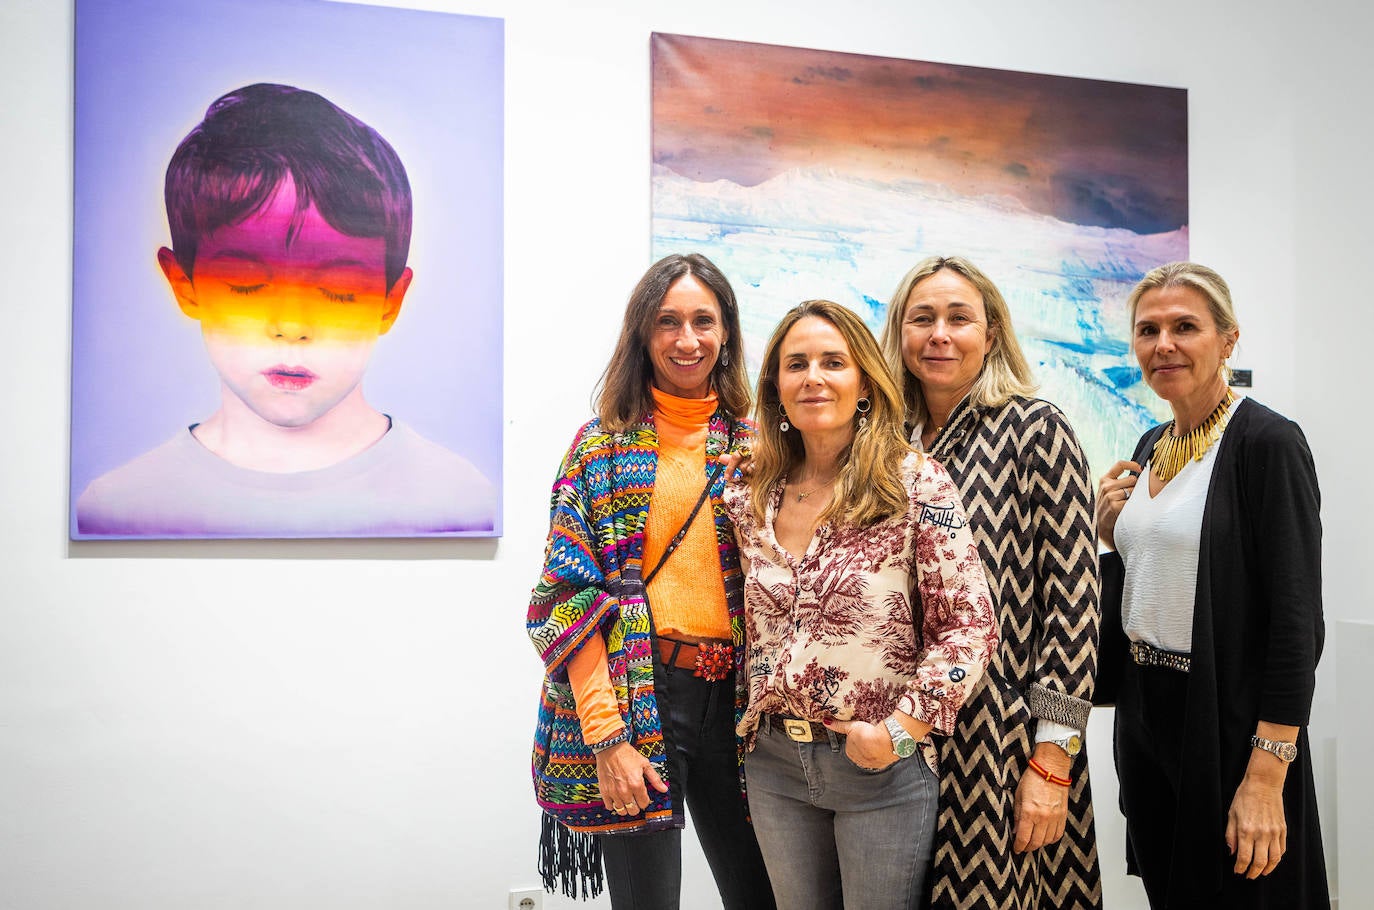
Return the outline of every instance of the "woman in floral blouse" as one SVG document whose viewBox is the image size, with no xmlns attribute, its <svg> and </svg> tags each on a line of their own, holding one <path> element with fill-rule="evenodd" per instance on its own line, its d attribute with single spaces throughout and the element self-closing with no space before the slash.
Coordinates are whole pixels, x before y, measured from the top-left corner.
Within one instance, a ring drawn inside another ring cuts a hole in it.
<svg viewBox="0 0 1374 910">
<path fill-rule="evenodd" d="M 903 402 L 870 331 L 854 313 L 829 301 L 807 301 L 786 314 L 768 344 L 758 388 L 759 441 L 750 477 L 727 488 L 725 499 L 746 564 L 745 611 L 749 705 L 739 728 L 750 748 L 745 766 L 755 827 L 779 906 L 791 908 L 915 908 L 931 858 L 938 790 L 932 734 L 946 735 L 997 645 L 994 608 L 957 492 L 941 466 L 910 448 L 903 431 Z"/>
</svg>

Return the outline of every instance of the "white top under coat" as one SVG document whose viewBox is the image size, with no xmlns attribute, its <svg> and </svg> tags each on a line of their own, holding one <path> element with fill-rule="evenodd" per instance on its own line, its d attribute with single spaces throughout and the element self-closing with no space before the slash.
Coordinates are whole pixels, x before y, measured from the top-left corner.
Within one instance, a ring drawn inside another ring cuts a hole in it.
<svg viewBox="0 0 1374 910">
<path fill-rule="evenodd" d="M 1202 520 L 1220 439 L 1198 460 L 1191 461 L 1153 497 L 1149 494 L 1148 465 L 1117 519 L 1114 538 L 1125 565 L 1122 613 L 1123 628 L 1130 641 L 1141 641 L 1159 649 L 1186 654 L 1191 652 L 1193 615 Z M 1229 410 L 1233 415 L 1242 398 L 1238 398 Z"/>
</svg>

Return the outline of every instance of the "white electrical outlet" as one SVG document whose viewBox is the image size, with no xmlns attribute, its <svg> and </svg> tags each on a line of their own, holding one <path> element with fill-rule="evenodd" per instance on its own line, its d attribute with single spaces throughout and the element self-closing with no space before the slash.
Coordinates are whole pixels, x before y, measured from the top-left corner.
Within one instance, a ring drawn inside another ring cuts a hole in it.
<svg viewBox="0 0 1374 910">
<path fill-rule="evenodd" d="M 508 903 L 508 910 L 542 910 L 542 904 L 543 890 L 536 888 L 514 888 L 510 891 Z"/>
</svg>

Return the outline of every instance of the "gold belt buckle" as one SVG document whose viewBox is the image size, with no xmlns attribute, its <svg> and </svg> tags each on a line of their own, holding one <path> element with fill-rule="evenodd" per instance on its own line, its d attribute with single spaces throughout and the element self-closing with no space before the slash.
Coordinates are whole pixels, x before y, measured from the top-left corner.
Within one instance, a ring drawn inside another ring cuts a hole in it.
<svg viewBox="0 0 1374 910">
<path fill-rule="evenodd" d="M 783 719 L 783 726 L 786 733 L 793 741 L 802 742 L 809 742 L 813 741 L 811 724 L 805 720 Z"/>
</svg>

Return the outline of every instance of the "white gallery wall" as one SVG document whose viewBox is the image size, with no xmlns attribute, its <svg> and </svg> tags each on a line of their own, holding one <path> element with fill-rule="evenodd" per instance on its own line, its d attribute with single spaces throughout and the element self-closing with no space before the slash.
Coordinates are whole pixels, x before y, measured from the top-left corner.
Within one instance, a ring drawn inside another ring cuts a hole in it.
<svg viewBox="0 0 1374 910">
<path fill-rule="evenodd" d="M 1243 328 L 1237 365 L 1255 370 L 1255 396 L 1300 421 L 1311 438 L 1325 495 L 1327 619 L 1373 624 L 1369 407 L 1362 398 L 1374 327 L 1369 305 L 1374 77 L 1364 45 L 1374 28 L 1368 7 L 1330 0 L 1303 8 L 1270 2 L 1170 0 L 1134 5 L 1092 2 L 948 4 L 911 0 L 832 2 L 447 0 L 405 5 L 506 19 L 505 537 L 498 541 L 69 543 L 66 524 L 70 312 L 72 11 L 63 1 L 7 0 L 0 4 L 0 162 L 4 179 L 0 242 L 0 417 L 0 909 L 101 908 L 505 908 L 509 888 L 533 883 L 538 822 L 526 771 L 541 668 L 522 632 L 525 599 L 540 567 L 551 475 L 575 427 L 589 415 L 589 393 L 610 350 L 626 295 L 649 260 L 649 32 L 661 31 L 1188 88 L 1192 257 L 1218 268 L 1233 285 Z M 1145 906 L 1138 884 L 1123 877 L 1106 714 L 1090 730 L 1109 909 Z M 1326 663 L 1315 724 L 1329 857 L 1336 859 L 1334 765 L 1342 706 Z M 689 856 L 687 908 L 715 906 L 703 862 Z M 378 47 L 377 53 L 406 67 L 405 47 Z M 1368 857 L 1374 841 L 1339 851 Z"/>
</svg>

